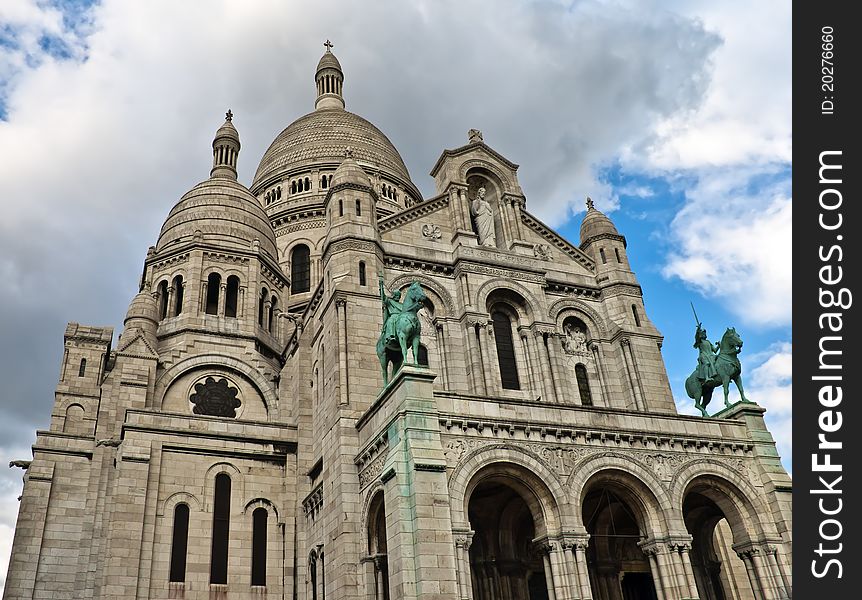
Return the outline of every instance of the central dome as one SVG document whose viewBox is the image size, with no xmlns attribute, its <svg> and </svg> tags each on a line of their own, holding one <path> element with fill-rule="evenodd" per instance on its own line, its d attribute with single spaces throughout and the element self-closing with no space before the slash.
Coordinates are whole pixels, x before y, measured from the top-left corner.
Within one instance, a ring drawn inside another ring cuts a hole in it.
<svg viewBox="0 0 862 600">
<path fill-rule="evenodd" d="M 358 115 L 339 108 L 317 110 L 297 119 L 280 133 L 265 152 L 255 175 L 251 188 L 255 194 L 259 187 L 268 185 L 272 179 L 309 166 L 330 163 L 334 168 L 343 161 L 346 149 L 351 148 L 356 161 L 365 167 L 385 171 L 401 180 L 406 186 L 411 184 L 409 173 L 399 153 L 389 139 L 374 125 Z"/>
</svg>

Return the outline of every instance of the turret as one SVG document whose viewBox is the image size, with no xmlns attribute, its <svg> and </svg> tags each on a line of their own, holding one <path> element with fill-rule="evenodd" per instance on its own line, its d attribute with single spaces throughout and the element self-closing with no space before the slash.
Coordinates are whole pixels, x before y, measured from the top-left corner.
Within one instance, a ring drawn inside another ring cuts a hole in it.
<svg viewBox="0 0 862 600">
<path fill-rule="evenodd" d="M 342 94 L 344 75 L 339 61 L 331 51 L 333 45 L 328 39 L 325 44 L 327 49 L 318 64 L 315 79 L 317 86 L 317 98 L 315 104 L 315 109 L 345 109 L 345 104 Z"/>
<path fill-rule="evenodd" d="M 236 170 L 238 155 L 241 146 L 238 132 L 232 123 L 233 113 L 227 110 L 225 123 L 219 128 L 213 141 L 213 166 L 211 172 L 211 177 L 221 177 L 237 181 L 237 170 Z"/>
</svg>

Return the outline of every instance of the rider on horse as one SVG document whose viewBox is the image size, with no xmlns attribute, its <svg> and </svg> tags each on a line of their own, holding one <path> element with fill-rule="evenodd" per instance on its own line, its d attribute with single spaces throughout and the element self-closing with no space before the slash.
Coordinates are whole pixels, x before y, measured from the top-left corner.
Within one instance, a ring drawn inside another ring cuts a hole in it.
<svg viewBox="0 0 862 600">
<path fill-rule="evenodd" d="M 718 371 L 716 367 L 716 354 L 719 350 L 719 342 L 713 345 L 707 338 L 707 331 L 698 322 L 695 334 L 694 348 L 699 350 L 698 363 L 696 371 L 697 377 L 702 383 L 712 380 L 718 375 Z"/>
</svg>

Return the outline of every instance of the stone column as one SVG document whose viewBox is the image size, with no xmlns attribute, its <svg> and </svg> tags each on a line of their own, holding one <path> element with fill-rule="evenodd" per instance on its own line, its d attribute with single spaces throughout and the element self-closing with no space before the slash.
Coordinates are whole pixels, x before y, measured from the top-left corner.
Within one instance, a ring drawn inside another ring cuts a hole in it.
<svg viewBox="0 0 862 600">
<path fill-rule="evenodd" d="M 544 332 L 540 330 L 534 330 L 535 341 L 537 360 L 541 367 L 543 382 L 545 393 L 544 401 L 552 403 L 556 401 L 552 380 L 552 376 L 550 364 L 550 358 L 544 343 Z"/>
<path fill-rule="evenodd" d="M 751 559 L 751 553 L 748 551 L 738 551 L 737 555 L 743 560 L 752 590 L 757 600 L 765 600 L 765 596 L 759 580 L 755 571 L 753 563 Z"/>
<path fill-rule="evenodd" d="M 640 395 L 640 390 L 635 374 L 630 355 L 630 338 L 622 338 L 620 341 L 621 350 L 625 364 L 629 383 L 631 388 L 636 410 L 643 410 L 644 408 L 643 400 Z"/>
<path fill-rule="evenodd" d="M 658 600 L 663 600 L 673 598 L 671 586 L 667 580 L 667 566 L 665 561 L 658 557 L 662 556 L 661 545 L 652 540 L 643 544 L 641 547 L 644 553 L 648 557 L 650 564 L 651 572 L 655 586 Z"/>
<path fill-rule="evenodd" d="M 765 559 L 773 581 L 777 595 L 780 600 L 790 600 L 790 596 L 782 577 L 776 556 L 777 551 L 775 547 L 771 546 L 766 546 L 764 550 L 766 554 Z"/>
<path fill-rule="evenodd" d="M 203 315 L 206 311 L 206 303 L 208 292 L 208 281 L 205 280 L 201 282 L 201 295 L 199 299 L 199 313 Z"/>
<path fill-rule="evenodd" d="M 589 344 L 589 350 L 592 351 L 594 363 L 596 367 L 599 379 L 600 387 L 602 394 L 602 402 L 605 407 L 610 407 L 610 395 L 607 386 L 607 379 L 605 374 L 604 365 L 600 352 L 599 344 L 592 340 Z"/>
<path fill-rule="evenodd" d="M 690 544 L 684 543 L 680 543 L 678 547 L 681 559 L 683 570 L 687 582 L 688 600 L 695 600 L 699 598 L 695 578 L 693 567 L 690 558 Z"/>
<path fill-rule="evenodd" d="M 219 286 L 218 313 L 217 311 L 218 316 L 223 317 L 225 316 L 226 296 L 226 282 L 222 282 Z"/>
<path fill-rule="evenodd" d="M 552 578 L 555 588 L 555 593 L 557 600 L 570 600 L 569 590 L 563 570 L 563 561 L 562 552 L 557 542 L 551 542 L 546 545 L 546 550 L 549 556 L 552 570 Z"/>
<path fill-rule="evenodd" d="M 525 359 L 527 375 L 527 382 L 529 389 L 535 392 L 541 393 L 535 379 L 535 375 L 534 368 L 536 368 L 529 344 L 529 333 L 527 329 L 523 328 L 518 329 L 519 338 L 521 341 L 522 348 Z"/>
<path fill-rule="evenodd" d="M 347 333 L 346 308 L 346 300 L 343 298 L 338 298 L 335 302 L 338 329 L 339 349 L 339 376 L 340 398 L 340 405 L 346 405 L 349 403 L 349 395 Z"/>
<path fill-rule="evenodd" d="M 771 559 L 774 563 L 778 571 L 780 580 L 783 584 L 784 591 L 787 598 L 792 598 L 792 587 L 789 576 L 786 570 L 786 564 L 778 555 L 778 551 L 777 547 L 772 546 L 770 554 Z"/>
<path fill-rule="evenodd" d="M 497 391 L 494 384 L 494 367 L 496 367 L 491 359 L 491 353 L 488 347 L 487 336 L 480 331 L 479 338 L 480 362 L 480 369 L 484 380 L 485 394 L 490 395 Z M 490 329 L 491 327 L 487 320 L 479 324 L 480 329 Z"/>
<path fill-rule="evenodd" d="M 753 564 L 755 574 L 759 581 L 761 589 L 763 593 L 764 600 L 778 600 L 778 596 L 771 580 L 770 574 L 764 562 L 759 548 L 755 548 L 751 550 L 751 560 Z"/>
<path fill-rule="evenodd" d="M 173 285 L 170 285 L 167 290 L 167 307 L 166 316 L 170 318 L 176 316 L 175 309 L 175 289 Z"/>
<path fill-rule="evenodd" d="M 387 566 L 387 556 L 384 554 L 379 554 L 374 556 L 375 580 L 375 596 L 376 600 L 384 600 L 386 597 L 385 587 L 387 578 L 385 577 Z"/>
<path fill-rule="evenodd" d="M 473 532 L 454 532 L 456 549 L 456 564 L 458 579 L 458 584 L 459 598 L 462 600 L 473 600 L 473 594 L 469 555 L 469 548 L 472 540 Z"/>
<path fill-rule="evenodd" d="M 507 208 L 508 200 L 505 196 L 497 197 L 497 205 L 500 215 L 500 220 L 502 227 L 502 236 L 504 240 L 503 247 L 508 249 L 514 236 L 511 235 L 509 217 Z"/>
<path fill-rule="evenodd" d="M 493 323 L 490 320 L 486 328 L 487 334 L 482 347 L 484 372 L 490 377 L 489 394 L 499 394 L 502 390 L 502 375 L 499 368 L 499 361 L 494 333 Z"/>
<path fill-rule="evenodd" d="M 590 584 L 588 567 L 586 558 L 587 542 L 578 542 L 574 548 L 575 562 L 577 569 L 581 596 L 581 600 L 592 600 L 593 596 Z"/>
<path fill-rule="evenodd" d="M 543 561 L 544 571 L 549 600 L 563 600 L 556 597 L 556 595 L 549 553 L 543 549 L 541 553 Z"/>
<path fill-rule="evenodd" d="M 263 328 L 264 330 L 269 331 L 270 325 L 270 316 L 271 300 L 267 299 L 264 303 Z"/>
<path fill-rule="evenodd" d="M 484 395 L 486 394 L 484 379 L 482 372 L 481 358 L 479 352 L 475 327 L 481 323 L 473 318 L 466 321 L 465 333 L 468 349 L 470 365 L 471 380 L 473 385 L 473 394 Z"/>
<path fill-rule="evenodd" d="M 547 344 L 551 374 L 551 384 L 554 388 L 554 394 L 557 402 L 562 403 L 571 404 L 571 402 L 566 402 L 564 396 L 564 391 L 558 383 L 563 382 L 562 363 L 559 356 L 559 338 L 557 333 L 548 333 Z"/>
<path fill-rule="evenodd" d="M 443 389 L 450 389 L 447 358 L 445 344 L 444 328 L 443 323 L 437 322 L 435 325 L 436 343 L 438 351 L 440 366 L 440 371 L 442 378 L 442 383 Z"/>
<path fill-rule="evenodd" d="M 523 239 L 523 236 L 521 228 L 521 210 L 523 206 L 524 201 L 520 198 L 513 198 L 512 202 L 514 210 L 515 220 L 515 233 L 518 240 Z"/>
</svg>

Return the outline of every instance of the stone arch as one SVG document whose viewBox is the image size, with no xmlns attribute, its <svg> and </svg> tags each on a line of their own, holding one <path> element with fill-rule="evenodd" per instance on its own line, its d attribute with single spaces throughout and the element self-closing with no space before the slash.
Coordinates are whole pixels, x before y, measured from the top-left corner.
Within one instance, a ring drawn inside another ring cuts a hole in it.
<svg viewBox="0 0 862 600">
<path fill-rule="evenodd" d="M 360 522 L 360 552 L 366 553 L 371 546 L 371 541 L 369 537 L 369 520 L 372 515 L 372 508 L 376 505 L 378 497 L 382 497 L 385 502 L 385 488 L 379 480 L 367 489 L 360 513 L 361 517 Z"/>
<path fill-rule="evenodd" d="M 449 483 L 453 528 L 468 528 L 468 507 L 471 493 L 479 483 L 493 477 L 501 477 L 522 495 L 530 507 L 537 527 L 536 536 L 559 532 L 570 518 L 565 488 L 557 477 L 537 455 L 528 450 L 503 444 L 480 447 L 467 454 L 452 473 Z"/>
<path fill-rule="evenodd" d="M 389 290 L 400 289 L 405 286 L 410 284 L 414 280 L 431 292 L 431 299 L 435 306 L 435 316 L 450 316 L 454 315 L 455 311 L 454 301 L 448 291 L 439 283 L 432 278 L 422 274 L 416 273 L 402 274 L 389 283 Z M 445 315 L 440 309 L 445 309 Z"/>
<path fill-rule="evenodd" d="M 242 506 L 246 504 L 244 500 L 245 496 L 244 481 L 241 470 L 233 464 L 228 462 L 216 462 L 208 468 L 204 476 L 203 499 L 204 510 L 210 514 L 213 510 L 215 483 L 216 476 L 222 473 L 227 474 L 231 480 L 231 505 L 235 506 L 238 504 Z"/>
<path fill-rule="evenodd" d="M 466 182 L 468 177 L 473 174 L 469 172 L 478 169 L 484 169 L 494 176 L 498 181 L 491 181 L 499 186 L 501 195 L 505 193 L 514 194 L 519 193 L 511 176 L 502 170 L 496 164 L 486 159 L 474 158 L 464 161 L 460 166 L 458 180 Z M 475 174 L 486 176 L 483 172 Z"/>
<path fill-rule="evenodd" d="M 221 367 L 227 370 L 232 371 L 245 378 L 258 392 L 263 400 L 267 411 L 273 410 L 277 405 L 277 395 L 271 383 L 259 371 L 247 364 L 230 356 L 218 354 L 205 354 L 183 360 L 167 369 L 156 381 L 154 392 L 155 407 L 162 406 L 166 392 L 174 381 L 191 370 L 207 367 Z"/>
<path fill-rule="evenodd" d="M 501 277 L 486 281 L 475 293 L 475 306 L 482 308 L 486 307 L 488 298 L 496 289 L 505 289 L 520 295 L 524 301 L 527 314 L 526 317 L 529 322 L 533 322 L 537 320 L 537 316 L 541 314 L 540 309 L 541 305 L 534 295 L 524 286 L 521 283 Z"/>
<path fill-rule="evenodd" d="M 771 510 L 762 500 L 760 495 L 743 474 L 716 460 L 706 457 L 691 462 L 683 467 L 675 474 L 670 488 L 673 504 L 682 519 L 684 501 L 689 492 L 697 491 L 714 502 L 724 514 L 733 535 L 735 543 L 741 543 L 752 538 L 764 538 L 767 532 L 764 521 L 760 515 L 771 515 Z"/>
<path fill-rule="evenodd" d="M 579 527 L 585 527 L 580 511 L 590 486 L 595 485 L 603 479 L 615 484 L 628 491 L 633 508 L 638 511 L 641 518 L 641 526 L 654 535 L 683 528 L 681 524 L 670 521 L 674 513 L 671 498 L 662 484 L 649 469 L 632 456 L 621 452 L 603 452 L 594 454 L 576 463 L 567 484 L 572 493 L 572 504 L 576 506 L 577 523 Z"/>
<path fill-rule="evenodd" d="M 280 522 L 279 512 L 275 503 L 265 498 L 258 497 L 250 499 L 248 502 L 246 502 L 243 508 L 243 514 L 247 514 L 258 508 L 263 508 L 274 515 L 277 521 Z"/>
<path fill-rule="evenodd" d="M 551 306 L 548 312 L 548 316 L 555 322 L 558 330 L 562 330 L 563 321 L 568 315 L 573 315 L 579 318 L 592 328 L 596 334 L 592 339 L 599 338 L 607 339 L 608 335 L 608 328 L 604 320 L 597 311 L 582 301 L 574 299 L 565 298 L 555 301 Z"/>
<path fill-rule="evenodd" d="M 172 513 L 176 505 L 182 503 L 188 504 L 191 510 L 198 511 L 202 510 L 202 503 L 198 497 L 191 493 L 184 491 L 179 491 L 167 496 L 160 504 L 157 510 L 157 515 L 161 516 Z"/>
</svg>

